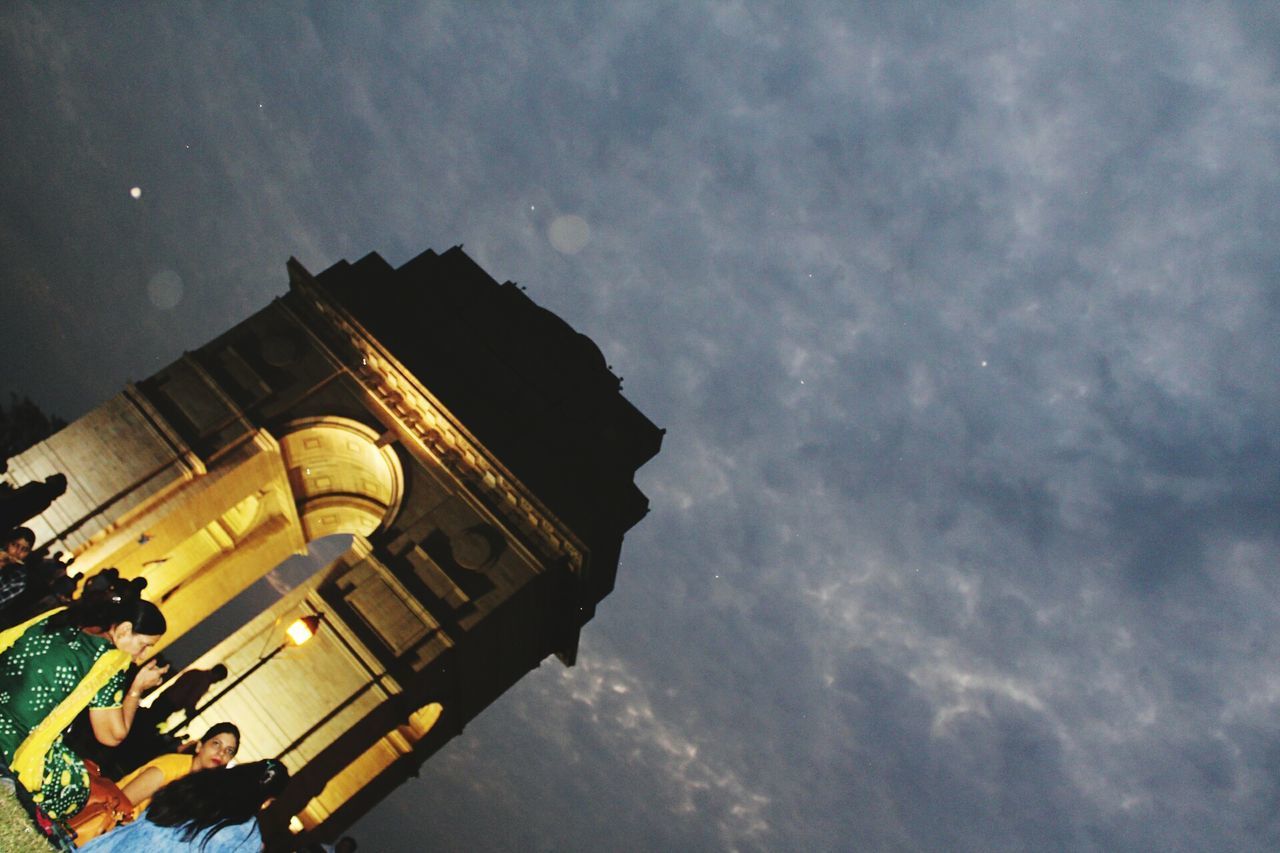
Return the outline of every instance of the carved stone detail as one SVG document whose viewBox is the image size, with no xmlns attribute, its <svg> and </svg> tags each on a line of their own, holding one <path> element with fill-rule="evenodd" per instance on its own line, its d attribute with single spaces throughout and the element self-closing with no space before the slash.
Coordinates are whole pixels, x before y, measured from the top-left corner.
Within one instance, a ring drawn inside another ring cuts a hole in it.
<svg viewBox="0 0 1280 853">
<path fill-rule="evenodd" d="M 560 520 L 469 435 L 421 383 L 377 342 L 353 317 L 326 297 L 321 286 L 312 280 L 298 283 L 313 308 L 341 334 L 360 362 L 349 367 L 389 413 L 393 413 L 423 451 L 463 482 L 490 496 L 489 508 L 523 531 L 536 537 L 554 554 L 563 556 L 570 570 L 579 574 L 586 569 L 588 562 L 586 549 Z"/>
</svg>

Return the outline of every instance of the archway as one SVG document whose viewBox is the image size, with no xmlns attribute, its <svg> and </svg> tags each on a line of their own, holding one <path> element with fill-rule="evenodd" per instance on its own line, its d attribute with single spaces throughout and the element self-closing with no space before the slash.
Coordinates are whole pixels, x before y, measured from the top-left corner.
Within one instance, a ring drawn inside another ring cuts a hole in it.
<svg viewBox="0 0 1280 853">
<path fill-rule="evenodd" d="M 285 426 L 280 444 L 304 537 L 309 541 L 336 534 L 367 535 L 390 522 L 404 494 L 404 474 L 400 461 L 389 445 L 379 445 L 377 432 L 349 418 L 323 416 L 295 420 Z"/>
<path fill-rule="evenodd" d="M 212 458 L 196 476 L 178 482 L 91 539 L 77 554 L 77 567 L 88 573 L 113 565 L 125 576 L 142 576 L 148 580 L 147 597 L 161 605 L 170 626 L 159 648 L 169 645 L 292 555 L 305 554 L 307 543 L 335 534 L 366 535 L 393 521 L 404 492 L 404 471 L 394 449 L 379 442 L 379 433 L 362 422 L 339 416 L 312 416 L 286 422 L 274 431 L 258 429 Z"/>
<path fill-rule="evenodd" d="M 178 642 L 177 660 L 199 659 L 220 640 L 229 637 L 349 549 L 353 537 L 364 537 L 392 522 L 404 493 L 404 471 L 392 447 L 378 444 L 378 433 L 356 420 L 333 416 L 315 416 L 291 421 L 280 428 L 279 455 L 286 473 L 304 546 L 275 563 L 258 565 L 255 577 L 217 608 L 206 608 L 206 617 L 213 617 L 207 628 L 202 619 L 187 642 Z M 271 526 L 279 513 L 272 510 L 269 502 L 254 495 L 228 510 L 213 529 L 221 531 L 228 545 L 246 541 L 252 529 Z M 152 578 L 152 592 L 169 615 L 175 614 L 203 575 L 215 580 L 215 567 L 225 573 L 226 564 L 204 566 L 175 587 L 157 590 Z M 257 601 L 244 601 L 283 565 L 292 567 L 284 586 L 257 596 Z M 204 562 L 194 546 L 186 544 L 182 562 L 195 566 Z M 307 546 L 320 542 L 329 543 L 318 555 L 310 553 Z M 203 531 L 191 540 L 206 543 L 209 538 Z M 166 646 L 180 639 L 175 635 L 166 638 Z M 331 547 L 336 541 L 343 544 L 337 551 Z"/>
</svg>

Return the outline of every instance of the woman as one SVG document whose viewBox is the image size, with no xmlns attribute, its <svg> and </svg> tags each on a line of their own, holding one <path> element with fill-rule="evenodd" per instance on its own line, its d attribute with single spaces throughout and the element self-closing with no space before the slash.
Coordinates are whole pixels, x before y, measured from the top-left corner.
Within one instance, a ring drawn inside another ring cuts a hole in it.
<svg viewBox="0 0 1280 853">
<path fill-rule="evenodd" d="M 90 840 L 138 816 L 148 807 L 155 792 L 170 782 L 196 772 L 223 767 L 233 759 L 239 747 L 240 735 L 238 728 L 233 723 L 223 722 L 210 727 L 201 740 L 195 742 L 193 750 L 161 755 L 153 758 L 115 783 L 94 776 L 94 767 L 89 767 L 92 788 L 88 805 L 65 822 L 74 833 L 76 846 L 83 846 Z"/>
<path fill-rule="evenodd" d="M 157 792 L 149 809 L 138 821 L 116 829 L 91 841 L 80 849 L 85 853 L 133 853 L 140 850 L 169 851 L 188 850 L 206 853 L 254 853 L 261 850 L 263 843 L 256 816 L 263 804 L 280 794 L 288 781 L 288 771 L 278 760 L 269 759 L 226 769 L 216 773 L 195 773 L 171 783 Z"/>
<path fill-rule="evenodd" d="M 161 788 L 169 783 L 193 773 L 224 767 L 232 760 L 238 751 L 240 736 L 238 728 L 230 722 L 221 722 L 210 727 L 197 743 L 193 753 L 175 753 L 158 756 L 121 779 L 118 785 L 133 807 L 132 811 L 135 816 L 147 808 L 153 795 Z"/>
<path fill-rule="evenodd" d="M 0 611 L 6 610 L 20 600 L 28 587 L 30 578 L 25 562 L 35 544 L 35 534 L 27 527 L 18 527 L 7 533 L 0 543 Z"/>
<path fill-rule="evenodd" d="M 90 783 L 85 764 L 63 741 L 62 733 L 86 706 L 95 738 L 108 747 L 118 745 L 127 735 L 143 693 L 159 684 L 166 670 L 152 661 L 142 666 L 126 689 L 126 671 L 131 661 L 139 662 L 167 628 L 159 609 L 139 597 L 146 581 L 126 582 L 112 576 L 106 581 L 93 580 L 82 597 L 66 608 L 42 616 L 0 634 L 0 756 L 47 815 L 58 820 L 77 813 L 88 799 Z"/>
<path fill-rule="evenodd" d="M 7 533 L 3 541 L 3 550 L 0 550 L 0 568 L 12 565 L 22 565 L 30 554 L 35 545 L 35 534 L 31 529 L 19 526 L 13 529 Z"/>
</svg>

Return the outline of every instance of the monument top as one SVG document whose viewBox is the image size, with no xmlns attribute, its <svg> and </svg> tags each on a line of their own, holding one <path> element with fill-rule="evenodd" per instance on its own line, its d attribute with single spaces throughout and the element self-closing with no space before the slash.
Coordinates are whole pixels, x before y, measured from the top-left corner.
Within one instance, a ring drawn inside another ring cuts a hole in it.
<svg viewBox="0 0 1280 853">
<path fill-rule="evenodd" d="M 295 259 L 288 261 L 292 289 L 313 293 L 342 308 L 412 374 L 487 448 L 582 540 L 594 557 L 587 584 L 586 622 L 598 601 L 612 590 L 622 534 L 647 513 L 648 500 L 633 483 L 634 472 L 658 452 L 664 433 L 622 396 L 620 379 L 611 371 L 597 345 L 552 312 L 536 304 L 513 282 L 498 283 L 457 246 L 441 254 L 429 249 L 396 269 L 374 252 L 353 264 L 342 260 L 314 277 Z"/>
</svg>

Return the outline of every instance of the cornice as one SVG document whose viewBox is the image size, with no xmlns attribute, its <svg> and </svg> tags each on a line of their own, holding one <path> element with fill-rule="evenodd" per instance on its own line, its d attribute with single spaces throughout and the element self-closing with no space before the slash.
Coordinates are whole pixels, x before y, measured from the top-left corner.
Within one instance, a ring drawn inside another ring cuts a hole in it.
<svg viewBox="0 0 1280 853">
<path fill-rule="evenodd" d="M 589 566 L 588 550 L 572 531 L 474 437 L 462 425 L 433 394 L 305 269 L 295 262 L 290 264 L 292 285 L 310 307 L 320 314 L 350 347 L 355 362 L 344 365 L 399 423 L 418 451 L 487 498 L 487 507 L 518 529 L 542 542 L 551 554 L 562 556 L 573 573 L 583 578 Z"/>
</svg>

